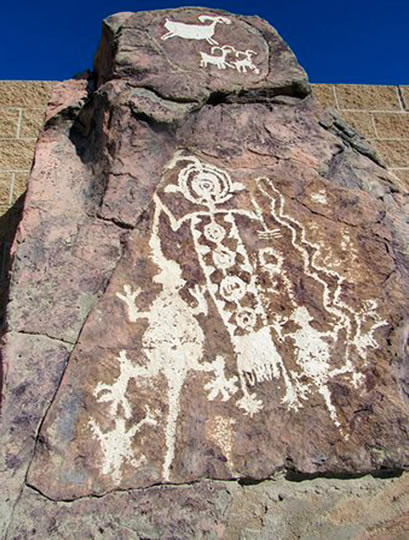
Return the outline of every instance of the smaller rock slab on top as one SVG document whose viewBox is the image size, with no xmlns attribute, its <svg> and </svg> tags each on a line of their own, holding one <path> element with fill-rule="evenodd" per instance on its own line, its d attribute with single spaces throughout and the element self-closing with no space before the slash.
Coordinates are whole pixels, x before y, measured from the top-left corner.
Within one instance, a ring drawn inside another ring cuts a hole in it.
<svg viewBox="0 0 409 540">
<path fill-rule="evenodd" d="M 238 17 L 223 11 L 198 8 L 180 8 L 182 9 L 135 13 L 118 13 L 106 19 L 103 26 L 103 37 L 94 63 L 99 84 L 113 78 L 126 78 L 131 85 L 149 88 L 165 98 L 179 102 L 192 101 L 202 103 L 212 94 L 245 94 L 250 96 L 256 91 L 259 99 L 263 92 L 267 95 L 286 94 L 305 96 L 308 92 L 308 82 L 305 73 L 284 41 L 270 25 L 258 17 Z"/>
</svg>

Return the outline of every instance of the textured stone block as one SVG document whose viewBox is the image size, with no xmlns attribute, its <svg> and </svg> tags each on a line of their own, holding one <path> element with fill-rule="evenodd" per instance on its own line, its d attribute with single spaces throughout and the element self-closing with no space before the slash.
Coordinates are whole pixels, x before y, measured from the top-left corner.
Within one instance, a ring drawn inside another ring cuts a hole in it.
<svg viewBox="0 0 409 540">
<path fill-rule="evenodd" d="M 387 165 L 394 168 L 399 167 L 409 167 L 409 140 L 405 140 L 377 140 L 373 142 L 373 143 L 377 150 L 384 160 Z"/>
<path fill-rule="evenodd" d="M 332 107 L 336 108 L 336 102 L 334 92 L 333 85 L 319 84 L 312 84 L 312 91 L 313 95 L 317 100 L 323 107 Z"/>
<path fill-rule="evenodd" d="M 20 133 L 20 137 L 37 137 L 44 123 L 44 116 L 45 112 L 44 108 L 35 108 L 33 109 L 24 109 L 23 112 L 22 123 Z"/>
<path fill-rule="evenodd" d="M 14 187 L 12 197 L 12 201 L 14 202 L 26 191 L 28 178 L 29 176 L 29 172 L 28 170 L 25 172 L 16 172 L 15 174 Z"/>
<path fill-rule="evenodd" d="M 30 169 L 33 159 L 36 139 L 32 139 L 30 140 L 0 140 L 0 169 Z"/>
<path fill-rule="evenodd" d="M 7 107 L 45 107 L 47 103 L 53 87 L 55 83 L 51 82 L 35 81 L 14 81 L 10 82 L 0 82 L 0 106 Z"/>
<path fill-rule="evenodd" d="M 368 138 L 372 138 L 376 137 L 376 135 L 373 123 L 372 114 L 365 112 L 358 112 L 342 111 L 342 117 L 362 136 Z"/>
<path fill-rule="evenodd" d="M 0 172 L 0 207 L 4 208 L 9 206 L 10 194 L 10 190 L 12 177 L 12 173 Z"/>
<path fill-rule="evenodd" d="M 393 86 L 380 86 L 358 85 L 335 85 L 335 89 L 340 109 L 353 109 L 382 111 L 401 110 L 401 106 L 397 92 L 397 87 Z"/>
<path fill-rule="evenodd" d="M 405 185 L 409 188 L 409 168 L 407 169 L 394 169 L 393 172 L 399 179 L 403 181 Z"/>
<path fill-rule="evenodd" d="M 0 138 L 9 138 L 16 137 L 20 113 L 18 109 L 0 108 Z"/>
<path fill-rule="evenodd" d="M 376 113 L 374 116 L 374 121 L 376 128 L 377 136 L 380 138 L 409 138 L 409 113 Z"/>
</svg>

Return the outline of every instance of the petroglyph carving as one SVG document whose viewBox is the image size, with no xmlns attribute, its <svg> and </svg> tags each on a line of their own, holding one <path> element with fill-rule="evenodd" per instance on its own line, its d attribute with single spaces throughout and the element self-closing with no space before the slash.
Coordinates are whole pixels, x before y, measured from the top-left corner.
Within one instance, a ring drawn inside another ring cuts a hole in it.
<svg viewBox="0 0 409 540">
<path fill-rule="evenodd" d="M 187 200 L 203 206 L 203 210 L 188 214 L 178 221 L 165 209 L 173 229 L 177 230 L 185 221 L 189 221 L 198 260 L 206 279 L 207 289 L 228 331 L 236 356 L 237 366 L 241 389 L 243 396 L 237 403 L 251 417 L 262 408 L 262 404 L 248 388 L 254 384 L 282 376 L 286 385 L 286 393 L 284 399 L 290 406 L 294 405 L 296 394 L 281 357 L 277 350 L 268 327 L 267 318 L 259 292 L 256 285 L 256 272 L 252 265 L 235 220 L 235 215 L 245 215 L 254 219 L 259 219 L 255 212 L 239 209 L 227 210 L 219 207 L 245 188 L 243 184 L 232 181 L 228 173 L 213 165 L 207 164 L 192 156 L 186 157 L 179 152 L 168 167 L 173 168 L 180 162 L 185 162 L 185 166 L 178 172 L 178 185 L 170 184 L 165 191 L 173 193 L 181 192 Z M 233 252 L 228 245 L 232 240 L 237 245 Z M 244 282 L 240 275 L 247 275 L 247 282 Z M 203 241 L 203 237 L 210 242 L 210 247 Z M 208 258 L 209 251 L 213 253 L 212 259 Z"/>
<path fill-rule="evenodd" d="M 89 425 L 95 438 L 100 442 L 103 454 L 102 473 L 111 475 L 116 484 L 120 483 L 122 476 L 122 467 L 124 463 L 128 463 L 137 468 L 146 463 L 146 457 L 142 454 L 136 459 L 132 446 L 136 433 L 140 432 L 145 425 L 156 426 L 158 423 L 147 408 L 146 415 L 142 420 L 128 428 L 125 418 L 121 417 L 116 418 L 113 429 L 104 432 L 93 418 L 90 419 Z"/>
<path fill-rule="evenodd" d="M 252 57 L 258 54 L 254 51 L 249 49 L 245 51 L 239 51 L 230 45 L 225 45 L 222 47 L 212 47 L 212 56 L 205 52 L 200 52 L 201 59 L 200 66 L 205 68 L 209 65 L 214 65 L 220 69 L 224 69 L 229 68 L 237 70 L 240 73 L 247 73 L 247 71 L 253 71 L 256 75 L 261 72 L 253 62 Z M 235 60 L 227 57 L 234 55 Z M 221 54 L 215 54 L 217 50 L 221 51 Z"/>
<path fill-rule="evenodd" d="M 205 68 L 214 66 L 221 70 L 232 69 L 244 74 L 248 72 L 260 73 L 259 68 L 254 64 L 253 59 L 258 53 L 252 49 L 248 49 L 244 51 L 238 50 L 233 46 L 228 43 L 218 47 L 219 43 L 213 37 L 215 33 L 217 24 L 223 24 L 230 25 L 232 21 L 226 17 L 220 16 L 215 16 L 201 15 L 198 18 L 201 23 L 206 23 L 210 20 L 210 24 L 185 23 L 178 21 L 173 21 L 167 18 L 164 25 L 167 31 L 161 38 L 164 41 L 176 37 L 188 40 L 206 41 L 213 46 L 209 52 L 205 51 L 200 51 L 200 67 Z"/>
<path fill-rule="evenodd" d="M 234 68 L 234 65 L 226 61 L 226 57 L 229 53 L 234 52 L 234 48 L 228 45 L 226 45 L 222 47 L 212 47 L 211 52 L 212 54 L 210 55 L 204 52 L 200 52 L 201 59 L 200 64 L 201 67 L 206 67 L 210 64 L 211 65 L 215 65 L 219 69 Z M 216 51 L 220 51 L 220 53 L 216 54 Z"/>
<path fill-rule="evenodd" d="M 309 324 L 313 321 L 306 307 L 296 305 L 291 287 L 287 284 L 294 309 L 287 321 L 280 321 L 276 328 L 281 340 L 292 340 L 296 347 L 296 361 L 301 370 L 300 374 L 291 374 L 296 380 L 300 380 L 300 375 L 306 376 L 311 382 L 307 385 L 298 386 L 300 398 L 306 400 L 311 393 L 311 385 L 315 386 L 323 397 L 331 417 L 336 425 L 341 426 L 332 402 L 328 382 L 338 375 L 349 375 L 355 387 L 362 378 L 351 360 L 353 351 L 359 354 L 361 366 L 363 364 L 368 348 L 377 348 L 378 344 L 374 338 L 374 330 L 388 323 L 379 317 L 376 311 L 377 305 L 374 300 L 367 302 L 362 310 L 354 310 L 341 299 L 342 287 L 345 279 L 333 269 L 321 265 L 317 262 L 321 249 L 321 245 L 308 240 L 303 225 L 284 211 L 284 199 L 268 178 L 258 178 L 259 190 L 272 199 L 271 212 L 274 219 L 291 233 L 291 244 L 298 251 L 302 258 L 305 274 L 319 284 L 322 290 L 322 305 L 333 320 L 332 330 L 319 332 Z M 331 348 L 344 333 L 345 343 L 345 360 L 342 367 L 331 369 Z M 285 323 L 289 320 L 295 322 L 299 328 L 294 332 L 285 331 Z M 336 283 L 331 288 L 330 283 Z"/>
<path fill-rule="evenodd" d="M 168 32 L 161 37 L 162 40 L 166 40 L 172 38 L 177 37 L 190 40 L 205 40 L 212 45 L 218 45 L 218 42 L 213 38 L 217 24 L 231 24 L 231 20 L 225 17 L 219 16 L 214 16 L 200 15 L 198 18 L 201 23 L 205 23 L 210 20 L 210 24 L 189 24 L 168 19 L 167 18 L 164 26 Z"/>
<path fill-rule="evenodd" d="M 235 419 L 218 415 L 213 418 L 210 418 L 207 423 L 207 434 L 210 440 L 214 442 L 222 451 L 227 460 L 228 465 L 233 469 L 234 467 L 232 460 L 232 451 L 234 436 L 234 426 L 236 423 Z"/>
<path fill-rule="evenodd" d="M 203 389 L 209 400 L 227 401 L 237 395 L 236 406 L 251 418 L 266 407 L 257 390 L 259 385 L 276 380 L 278 387 L 283 383 L 282 402 L 295 413 L 314 392 L 320 395 L 331 419 L 344 436 L 348 437 L 333 402 L 329 383 L 337 377 L 348 377 L 354 387 L 360 383 L 361 375 L 352 359 L 359 357 L 362 366 L 368 349 L 378 347 L 374 332 L 386 323 L 378 316 L 376 301 L 370 300 L 359 309 L 354 309 L 342 300 L 343 276 L 334 269 L 322 264 L 322 243 L 310 241 L 303 223 L 285 211 L 285 200 L 269 178 L 251 180 L 251 194 L 243 182 L 233 181 L 228 171 L 178 151 L 163 174 L 172 173 L 173 180 L 163 188 L 163 195 L 155 194 L 150 243 L 151 260 L 159 270 L 152 280 L 162 288 L 149 308 L 143 311 L 138 308 L 139 288 L 126 284 L 115 294 L 125 308 L 129 323 L 144 319 L 149 322 L 141 338 L 144 361 L 138 364 L 128 357 L 130 351 L 121 350 L 118 357 L 120 374 L 112 384 L 98 383 L 94 393 L 100 403 L 109 403 L 108 412 L 115 424 L 113 432 L 101 432 L 94 420 L 89 421 L 94 434 L 100 440 L 104 457 L 103 471 L 118 479 L 123 462 L 141 466 L 145 457 L 133 458 L 132 442 L 144 425 L 156 425 L 157 420 L 148 412 L 146 418 L 131 428 L 127 427 L 134 413 L 128 395 L 128 385 L 132 379 L 141 384 L 161 376 L 166 377 L 168 410 L 164 428 L 165 450 L 162 473 L 164 481 L 170 481 L 172 463 L 175 456 L 177 422 L 180 414 L 181 392 L 190 372 L 204 373 Z M 160 223 L 175 233 L 188 226 L 198 266 L 203 274 L 202 282 L 188 288 L 193 307 L 180 292 L 188 286 L 181 265 L 173 258 L 166 257 L 162 248 L 160 233 Z M 201 322 L 208 314 L 210 302 L 215 309 L 229 335 L 237 376 L 226 377 L 226 358 L 220 355 L 209 361 L 203 361 L 205 337 Z M 303 274 L 315 283 L 319 296 L 316 301 L 326 313 L 327 329 L 319 329 L 309 308 L 298 301 L 295 286 L 286 267 L 286 257 L 290 251 L 299 260 Z M 251 223 L 262 246 L 250 254 L 240 231 L 239 218 Z M 166 201 L 182 196 L 192 207 L 176 217 Z M 341 339 L 345 344 L 343 363 L 333 363 L 332 350 Z M 280 352 L 281 345 L 293 355 L 292 368 L 288 368 Z M 286 305 L 285 313 L 276 313 L 272 307 L 277 296 Z M 250 207 L 241 208 L 239 201 L 243 192 L 251 202 Z M 111 450 L 115 432 L 120 443 L 116 451 Z M 353 241 L 347 236 L 348 245 Z"/>
<path fill-rule="evenodd" d="M 222 47 L 213 47 L 211 50 L 211 55 L 205 52 L 200 52 L 201 59 L 200 66 L 205 68 L 209 65 L 214 65 L 219 69 L 231 68 L 236 70 L 240 73 L 247 73 L 247 70 L 252 71 L 257 74 L 261 72 L 253 62 L 252 57 L 258 54 L 252 50 L 240 51 L 236 50 L 232 45 L 225 45 Z M 231 59 L 227 60 L 227 56 L 234 54 L 235 60 Z M 215 55 L 216 51 L 220 51 L 221 52 Z"/>
<path fill-rule="evenodd" d="M 257 75 L 261 72 L 253 62 L 252 57 L 258 54 L 254 51 L 249 49 L 245 51 L 235 51 L 238 60 L 233 61 L 232 63 L 236 70 L 241 73 L 246 73 L 248 69 L 250 71 L 254 71 Z"/>
<path fill-rule="evenodd" d="M 163 465 L 163 477 L 166 482 L 170 480 L 170 468 L 174 457 L 177 421 L 180 409 L 180 395 L 189 371 L 210 372 L 216 377 L 205 385 L 209 400 L 220 398 L 225 402 L 237 391 L 236 384 L 237 377 L 226 378 L 224 372 L 224 359 L 219 356 L 212 362 L 202 363 L 204 335 L 195 315 L 207 313 L 207 304 L 203 292 L 198 285 L 190 291 L 198 304 L 193 308 L 183 301 L 178 291 L 186 284 L 181 275 L 180 266 L 174 261 L 167 259 L 162 252 L 159 234 L 159 223 L 162 205 L 156 196 L 150 244 L 152 259 L 160 270 L 153 280 L 162 286 L 162 291 L 147 312 L 140 311 L 135 303 L 139 289 L 133 291 L 130 285 L 123 286 L 125 294 L 117 293 L 117 297 L 123 301 L 127 309 L 129 322 L 134 322 L 138 319 L 148 319 L 149 325 L 142 338 L 142 344 L 147 360 L 146 365 L 135 365 L 128 359 L 126 351 L 121 351 L 118 357 L 120 368 L 120 375 L 112 385 L 98 383 L 95 391 L 100 401 L 111 402 L 109 412 L 113 419 L 122 413 L 126 419 L 131 417 L 132 411 L 127 395 L 128 384 L 131 379 L 148 380 L 155 378 L 160 374 L 165 375 L 168 386 L 168 414 L 165 429 L 166 454 Z M 200 195 L 207 196 L 206 183 L 196 186 Z M 208 196 L 223 196 L 222 190 Z M 133 436 L 126 432 L 126 440 Z"/>
<path fill-rule="evenodd" d="M 311 200 L 314 202 L 325 206 L 326 205 L 328 204 L 328 200 L 326 195 L 325 190 L 321 190 L 317 192 L 311 194 Z"/>
</svg>

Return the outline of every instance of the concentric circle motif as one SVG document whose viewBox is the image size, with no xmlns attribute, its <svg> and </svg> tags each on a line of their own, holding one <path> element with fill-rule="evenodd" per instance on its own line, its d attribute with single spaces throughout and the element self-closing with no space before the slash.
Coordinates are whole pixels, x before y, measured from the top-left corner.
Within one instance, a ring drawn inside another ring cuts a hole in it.
<svg viewBox="0 0 409 540">
<path fill-rule="evenodd" d="M 213 262 L 216 268 L 222 269 L 226 269 L 234 265 L 235 259 L 235 253 L 223 247 L 218 247 L 213 253 Z"/>
<path fill-rule="evenodd" d="M 228 301 L 232 302 L 236 302 L 240 301 L 242 297 L 246 294 L 246 285 L 241 279 L 236 276 L 226 276 L 222 281 L 220 285 L 220 293 L 223 298 Z"/>
<path fill-rule="evenodd" d="M 179 188 L 187 199 L 196 204 L 203 204 L 209 206 L 223 203 L 232 197 L 232 183 L 228 174 L 224 171 L 214 166 L 207 165 L 199 162 L 193 162 L 180 171 L 178 178 Z"/>
<path fill-rule="evenodd" d="M 257 321 L 257 316 L 254 310 L 248 308 L 244 308 L 237 313 L 236 318 L 236 322 L 239 327 L 243 329 L 248 331 L 252 330 L 255 326 Z"/>
<path fill-rule="evenodd" d="M 205 226 L 204 230 L 204 234 L 206 238 L 212 242 L 217 244 L 221 242 L 224 238 L 226 233 L 224 229 L 219 225 L 216 223 L 212 222 Z"/>
</svg>

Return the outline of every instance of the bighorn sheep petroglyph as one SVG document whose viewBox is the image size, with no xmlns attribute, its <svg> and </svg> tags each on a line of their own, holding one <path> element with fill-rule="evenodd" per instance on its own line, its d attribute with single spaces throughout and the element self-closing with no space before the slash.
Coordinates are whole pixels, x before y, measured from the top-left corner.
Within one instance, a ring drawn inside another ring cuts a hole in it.
<svg viewBox="0 0 409 540">
<path fill-rule="evenodd" d="M 255 72 L 257 74 L 261 73 L 257 67 L 252 60 L 252 56 L 258 54 L 254 51 L 249 49 L 245 51 L 236 51 L 236 57 L 239 59 L 231 63 L 234 65 L 238 72 L 246 73 L 248 69 Z M 242 57 L 240 60 L 240 56 Z"/>
<path fill-rule="evenodd" d="M 212 45 L 218 45 L 217 41 L 213 39 L 213 37 L 217 23 L 226 24 L 231 24 L 231 20 L 225 17 L 219 16 L 210 16 L 202 15 L 198 17 L 200 22 L 204 23 L 207 21 L 211 21 L 211 23 L 206 25 L 194 24 L 190 24 L 174 21 L 167 19 L 164 26 L 169 31 L 160 38 L 164 40 L 175 37 L 179 37 L 184 39 L 201 40 L 205 40 Z"/>
<path fill-rule="evenodd" d="M 230 53 L 234 52 L 235 50 L 234 48 L 228 45 L 221 47 L 216 46 L 211 49 L 212 56 L 204 52 L 200 52 L 201 58 L 200 67 L 207 67 L 208 64 L 216 65 L 219 69 L 226 69 L 226 67 L 235 68 L 232 64 L 226 61 L 226 56 Z M 216 51 L 221 51 L 221 55 L 214 55 Z"/>
</svg>

